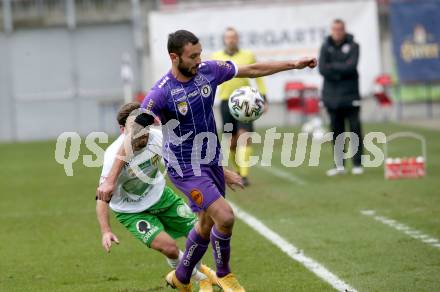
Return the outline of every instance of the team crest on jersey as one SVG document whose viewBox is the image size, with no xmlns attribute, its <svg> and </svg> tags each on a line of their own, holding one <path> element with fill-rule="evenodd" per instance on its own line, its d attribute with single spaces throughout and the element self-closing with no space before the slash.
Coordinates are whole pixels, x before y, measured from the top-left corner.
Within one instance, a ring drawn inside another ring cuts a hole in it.
<svg viewBox="0 0 440 292">
<path fill-rule="evenodd" d="M 183 101 L 177 104 L 178 111 L 183 115 L 186 115 L 188 111 L 188 105 L 186 101 Z"/>
<path fill-rule="evenodd" d="M 206 97 L 210 96 L 210 95 L 212 91 L 211 86 L 207 84 L 206 84 L 202 86 L 200 92 L 201 90 L 201 95 L 206 98 Z"/>
<path fill-rule="evenodd" d="M 132 168 L 130 166 L 127 170 L 127 175 L 132 178 L 136 176 L 136 175 Z"/>
</svg>

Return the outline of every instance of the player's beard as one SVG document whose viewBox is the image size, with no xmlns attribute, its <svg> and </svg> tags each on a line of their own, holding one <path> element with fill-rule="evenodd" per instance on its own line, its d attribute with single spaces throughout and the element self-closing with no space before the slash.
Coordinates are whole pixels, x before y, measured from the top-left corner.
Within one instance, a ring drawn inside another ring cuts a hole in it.
<svg viewBox="0 0 440 292">
<path fill-rule="evenodd" d="M 231 56 L 238 52 L 239 48 L 238 49 L 238 45 L 232 45 L 228 46 L 225 50 L 226 54 L 227 54 Z"/>
<path fill-rule="evenodd" d="M 179 63 L 177 68 L 182 75 L 186 77 L 193 77 L 197 74 L 197 70 L 196 69 L 196 73 L 192 73 L 191 70 L 192 69 L 188 67 L 183 65 L 183 63 L 180 58 L 179 61 Z"/>
</svg>

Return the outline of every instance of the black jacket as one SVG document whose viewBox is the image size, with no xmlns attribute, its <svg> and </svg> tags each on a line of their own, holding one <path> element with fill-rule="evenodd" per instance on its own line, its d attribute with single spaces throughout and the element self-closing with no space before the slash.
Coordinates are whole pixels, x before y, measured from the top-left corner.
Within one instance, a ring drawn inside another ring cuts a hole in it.
<svg viewBox="0 0 440 292">
<path fill-rule="evenodd" d="M 322 95 L 324 104 L 328 109 L 334 109 L 354 106 L 353 101 L 360 99 L 359 90 L 359 85 L 357 67 L 359 55 L 359 45 L 353 40 L 353 36 L 350 34 L 346 34 L 346 36 L 342 43 L 337 46 L 329 35 L 320 50 L 319 65 L 319 71 L 324 78 L 324 83 Z"/>
</svg>

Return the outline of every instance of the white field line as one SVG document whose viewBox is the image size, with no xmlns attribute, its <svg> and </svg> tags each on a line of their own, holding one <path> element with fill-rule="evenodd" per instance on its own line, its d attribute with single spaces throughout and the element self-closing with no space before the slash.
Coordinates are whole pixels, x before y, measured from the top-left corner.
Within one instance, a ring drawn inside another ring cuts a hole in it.
<svg viewBox="0 0 440 292">
<path fill-rule="evenodd" d="M 267 172 L 275 176 L 280 178 L 285 179 L 293 183 L 300 185 L 305 185 L 306 183 L 305 181 L 297 176 L 294 175 L 294 174 L 287 172 L 284 171 L 272 166 L 270 167 L 266 167 L 260 166 L 258 168 Z"/>
<path fill-rule="evenodd" d="M 439 239 L 434 238 L 417 230 L 412 228 L 393 219 L 388 218 L 383 216 L 376 215 L 376 211 L 372 210 L 363 210 L 359 212 L 363 215 L 373 217 L 375 220 L 380 222 L 413 238 L 414 239 L 421 241 L 435 248 L 440 248 L 440 243 Z"/>
<path fill-rule="evenodd" d="M 250 227 L 280 249 L 291 258 L 306 267 L 307 269 L 339 291 L 351 291 L 355 292 L 356 290 L 328 270 L 322 265 L 306 255 L 300 250 L 269 228 L 262 222 L 255 217 L 244 211 L 229 201 L 234 211 L 235 215 Z"/>
</svg>

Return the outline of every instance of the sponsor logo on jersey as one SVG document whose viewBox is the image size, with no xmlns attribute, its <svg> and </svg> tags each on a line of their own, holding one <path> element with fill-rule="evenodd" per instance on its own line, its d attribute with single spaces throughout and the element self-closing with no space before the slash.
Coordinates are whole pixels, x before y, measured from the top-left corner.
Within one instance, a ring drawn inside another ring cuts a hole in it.
<svg viewBox="0 0 440 292">
<path fill-rule="evenodd" d="M 127 169 L 127 176 L 132 177 L 138 176 L 139 172 L 148 173 L 150 173 L 154 171 L 154 169 L 151 169 L 150 166 L 156 162 L 157 162 L 157 158 L 154 157 L 159 155 L 157 155 L 157 154 L 151 158 L 151 160 L 149 160 L 145 161 L 138 165 L 137 166 L 132 164 L 131 161 Z M 155 160 L 154 162 L 153 160 L 154 158 Z"/>
<path fill-rule="evenodd" d="M 211 86 L 207 84 L 206 84 L 202 86 L 200 92 L 201 90 L 201 95 L 206 98 L 206 97 L 210 96 L 210 95 L 212 91 Z"/>
<path fill-rule="evenodd" d="M 195 79 L 194 77 L 194 82 L 197 86 L 201 86 L 207 83 L 207 82 L 203 76 L 201 75 L 196 75 Z"/>
<path fill-rule="evenodd" d="M 178 111 L 183 115 L 186 115 L 188 111 L 188 106 L 187 102 L 183 101 L 177 104 Z"/>
<path fill-rule="evenodd" d="M 175 98 L 175 102 L 178 103 L 184 101 L 188 100 L 187 99 L 187 97 L 188 96 L 185 95 Z"/>
<path fill-rule="evenodd" d="M 146 195 L 141 196 L 135 195 L 137 194 L 133 194 L 131 195 L 132 197 L 127 196 L 128 195 L 123 195 L 122 202 L 125 203 L 137 203 L 141 201 L 145 196 Z M 138 197 L 136 198 L 131 198 L 133 197 L 136 196 Z"/>
<path fill-rule="evenodd" d="M 196 90 L 195 90 L 192 92 L 188 94 L 188 98 L 191 98 L 197 95 L 198 93 L 199 95 L 199 92 L 197 88 Z"/>
<path fill-rule="evenodd" d="M 203 194 L 197 189 L 193 189 L 192 191 L 191 189 L 190 195 L 195 204 L 199 206 L 202 206 L 204 198 L 203 199 Z"/>
<path fill-rule="evenodd" d="M 226 67 L 227 69 L 231 69 L 231 64 L 227 62 L 223 61 L 217 61 L 217 65 L 220 67 Z"/>
<path fill-rule="evenodd" d="M 166 83 L 169 79 L 168 75 L 167 77 L 166 75 L 158 85 L 158 88 L 162 88 Z"/>
<path fill-rule="evenodd" d="M 171 90 L 171 95 L 173 96 L 178 94 L 184 91 L 184 89 L 182 88 L 176 88 Z"/>
<path fill-rule="evenodd" d="M 147 112 L 148 111 L 152 111 L 151 110 L 154 105 L 154 100 L 152 99 L 150 99 L 146 107 Z"/>
<path fill-rule="evenodd" d="M 163 212 L 167 210 L 169 208 L 159 208 L 161 209 L 152 210 L 148 210 L 148 213 L 153 214 L 158 214 Z"/>
</svg>

